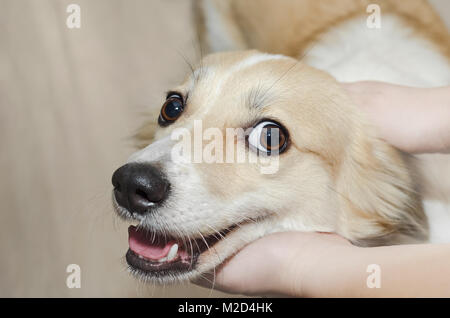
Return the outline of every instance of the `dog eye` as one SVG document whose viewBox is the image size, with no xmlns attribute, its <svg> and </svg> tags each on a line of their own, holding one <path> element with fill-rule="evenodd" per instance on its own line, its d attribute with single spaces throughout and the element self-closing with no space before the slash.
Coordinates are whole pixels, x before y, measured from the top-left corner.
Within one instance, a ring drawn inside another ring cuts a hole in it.
<svg viewBox="0 0 450 318">
<path fill-rule="evenodd" d="M 184 105 L 183 100 L 181 96 L 177 94 L 172 94 L 167 97 L 166 101 L 162 106 L 159 118 L 158 117 L 158 122 L 160 126 L 166 126 L 172 123 L 178 119 L 184 110 Z"/>
<path fill-rule="evenodd" d="M 254 148 L 258 152 L 263 152 L 267 155 L 275 154 L 283 152 L 286 148 L 287 144 L 287 134 L 284 128 L 280 125 L 274 122 L 270 121 L 263 121 L 258 124 L 253 128 L 248 137 L 248 142 L 250 147 Z"/>
</svg>

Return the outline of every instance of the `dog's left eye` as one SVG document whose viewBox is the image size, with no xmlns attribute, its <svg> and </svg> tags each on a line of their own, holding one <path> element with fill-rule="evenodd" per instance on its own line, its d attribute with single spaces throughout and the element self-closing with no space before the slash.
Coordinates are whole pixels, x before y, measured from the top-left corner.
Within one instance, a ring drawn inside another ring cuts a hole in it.
<svg viewBox="0 0 450 318">
<path fill-rule="evenodd" d="M 160 115 L 158 119 L 159 126 L 166 126 L 172 123 L 178 119 L 181 115 L 184 110 L 184 103 L 182 97 L 178 94 L 170 94 L 167 98 L 161 109 Z"/>
<path fill-rule="evenodd" d="M 271 121 L 263 121 L 256 125 L 249 134 L 248 139 L 249 146 L 260 152 L 260 151 L 268 155 L 281 153 L 286 149 L 288 138 L 287 133 L 283 127 L 279 124 Z"/>
</svg>

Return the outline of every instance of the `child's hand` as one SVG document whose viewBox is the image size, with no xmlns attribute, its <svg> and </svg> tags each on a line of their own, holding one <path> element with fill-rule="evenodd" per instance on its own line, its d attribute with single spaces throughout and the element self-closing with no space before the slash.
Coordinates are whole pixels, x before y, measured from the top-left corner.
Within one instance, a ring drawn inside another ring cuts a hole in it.
<svg viewBox="0 0 450 318">
<path fill-rule="evenodd" d="M 403 151 L 411 153 L 432 153 L 437 152 L 450 153 L 450 87 L 432 88 L 416 88 L 377 82 L 366 81 L 364 82 L 346 83 L 342 84 L 356 104 L 364 110 L 378 129 L 380 136 L 389 143 Z"/>
</svg>

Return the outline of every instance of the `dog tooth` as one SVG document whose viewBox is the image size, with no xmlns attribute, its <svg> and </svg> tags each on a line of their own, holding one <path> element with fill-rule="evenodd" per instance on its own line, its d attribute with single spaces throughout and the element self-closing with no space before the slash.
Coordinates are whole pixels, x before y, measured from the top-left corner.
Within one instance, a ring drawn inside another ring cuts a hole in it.
<svg viewBox="0 0 450 318">
<path fill-rule="evenodd" d="M 174 244 L 171 248 L 167 256 L 167 260 L 170 261 L 174 259 L 177 254 L 178 250 L 178 244 Z"/>
<path fill-rule="evenodd" d="M 163 257 L 163 258 L 156 260 L 161 263 L 167 261 L 167 257 Z"/>
</svg>

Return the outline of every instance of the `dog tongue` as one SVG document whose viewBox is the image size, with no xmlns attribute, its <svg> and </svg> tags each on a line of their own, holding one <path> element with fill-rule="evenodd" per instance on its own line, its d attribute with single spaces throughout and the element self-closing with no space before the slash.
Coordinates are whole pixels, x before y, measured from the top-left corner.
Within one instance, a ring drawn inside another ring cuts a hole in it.
<svg viewBox="0 0 450 318">
<path fill-rule="evenodd" d="M 152 244 L 151 238 L 147 237 L 145 232 L 136 230 L 138 229 L 134 226 L 130 226 L 128 229 L 129 235 L 129 246 L 132 251 L 146 258 L 155 260 L 163 258 L 167 256 L 174 242 L 170 242 L 161 244 Z"/>
</svg>

